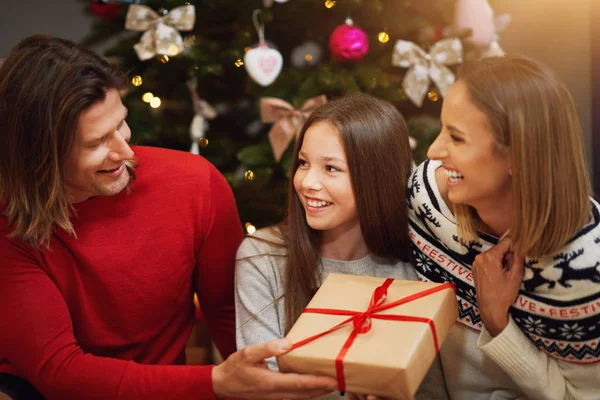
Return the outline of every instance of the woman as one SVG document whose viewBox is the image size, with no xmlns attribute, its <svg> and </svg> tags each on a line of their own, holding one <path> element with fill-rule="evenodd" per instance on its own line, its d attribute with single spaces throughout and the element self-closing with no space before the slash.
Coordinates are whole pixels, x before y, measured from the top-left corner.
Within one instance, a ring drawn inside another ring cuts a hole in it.
<svg viewBox="0 0 600 400">
<path fill-rule="evenodd" d="M 238 251 L 236 266 L 236 336 L 238 348 L 285 336 L 328 273 L 332 272 L 416 280 L 417 276 L 409 261 L 410 245 L 406 207 L 397 207 L 398 199 L 405 199 L 405 183 L 410 173 L 411 157 L 406 126 L 401 115 L 391 104 L 366 95 L 357 95 L 339 99 L 322 106 L 311 114 L 299 135 L 293 155 L 287 219 L 285 224 L 261 230 L 246 238 Z M 447 395 L 437 360 L 418 394 L 419 398 L 444 399 Z M 271 369 L 277 369 L 276 360 L 270 359 L 266 361 Z M 331 393 L 327 398 L 340 399 L 339 393 Z"/>
<path fill-rule="evenodd" d="M 459 307 L 459 318 L 440 353 L 449 393 L 453 399 L 493 399 L 520 398 L 543 399 L 600 399 L 600 220 L 597 203 L 590 198 L 590 185 L 582 148 L 580 128 L 574 104 L 563 82 L 547 68 L 525 57 L 486 58 L 464 67 L 445 97 L 441 113 L 442 131 L 429 149 L 428 160 L 416 170 L 410 182 L 408 195 L 411 237 L 417 271 L 424 279 L 439 282 L 448 281 L 456 284 Z"/>
</svg>

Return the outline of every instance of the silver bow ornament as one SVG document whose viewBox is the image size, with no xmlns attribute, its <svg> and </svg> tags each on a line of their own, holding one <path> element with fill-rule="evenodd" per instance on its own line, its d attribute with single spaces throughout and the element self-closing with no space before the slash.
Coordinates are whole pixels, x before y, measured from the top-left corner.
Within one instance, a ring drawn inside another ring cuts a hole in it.
<svg viewBox="0 0 600 400">
<path fill-rule="evenodd" d="M 175 8 L 165 15 L 161 16 L 151 8 L 144 5 L 133 4 L 129 6 L 126 17 L 125 28 L 129 30 L 138 31 L 145 31 L 140 40 L 134 47 L 138 58 L 143 61 L 151 58 L 156 55 L 160 55 L 175 56 L 184 50 L 184 44 L 181 35 L 178 31 L 189 31 L 193 29 L 195 22 L 195 7 L 191 5 L 180 6 Z"/>
<path fill-rule="evenodd" d="M 460 40 L 455 38 L 441 40 L 433 44 L 428 54 L 420 47 L 414 43 L 402 40 L 398 40 L 395 45 L 392 60 L 392 65 L 409 69 L 406 73 L 403 81 L 402 86 L 410 100 L 421 108 L 425 96 L 429 89 L 430 81 L 434 82 L 439 90 L 440 94 L 444 96 L 451 85 L 454 83 L 455 77 L 451 70 L 445 66 L 462 63 L 463 59 L 462 52 L 462 44 Z"/>
<path fill-rule="evenodd" d="M 197 80 L 194 78 L 187 81 L 186 84 L 190 93 L 193 102 L 194 116 L 189 131 L 192 142 L 190 150 L 191 154 L 199 154 L 199 143 L 201 139 L 205 137 L 205 133 L 208 129 L 208 124 L 207 119 L 211 120 L 217 117 L 217 111 L 207 102 L 199 97 L 197 90 Z"/>
</svg>

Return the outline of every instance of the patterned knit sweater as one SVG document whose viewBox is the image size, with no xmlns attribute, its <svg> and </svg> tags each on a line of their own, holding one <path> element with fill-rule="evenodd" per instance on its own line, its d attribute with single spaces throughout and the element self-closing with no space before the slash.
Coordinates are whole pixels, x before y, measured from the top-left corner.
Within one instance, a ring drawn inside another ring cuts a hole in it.
<svg viewBox="0 0 600 400">
<path fill-rule="evenodd" d="M 513 333 L 510 347 L 522 347 L 513 354 L 518 360 L 508 360 L 506 354 L 489 354 L 518 384 L 525 371 L 515 371 L 516 363 L 527 364 L 526 355 L 544 361 L 547 365 L 540 362 L 536 369 L 547 369 L 549 375 L 555 369 L 563 372 L 562 382 L 566 386 L 565 397 L 569 391 L 569 382 L 564 377 L 565 368 L 572 372 L 577 365 L 584 379 L 600 379 L 600 285 L 600 218 L 599 205 L 591 199 L 592 215 L 590 222 L 561 249 L 555 253 L 535 259 L 527 258 L 525 265 L 525 276 L 517 299 L 509 311 L 510 323 L 505 331 Z M 480 333 L 478 346 L 483 349 L 487 343 L 495 341 L 484 328 L 479 312 L 471 267 L 475 257 L 495 245 L 499 239 L 481 233 L 477 242 L 465 247 L 458 241 L 456 224 L 453 215 L 440 195 L 435 178 L 435 171 L 441 163 L 433 161 L 426 161 L 416 169 L 409 183 L 408 202 L 410 221 L 410 231 L 417 272 L 422 280 L 438 282 L 451 282 L 456 285 L 459 310 L 458 322 Z M 597 386 L 597 390 L 588 391 L 583 398 L 600 398 L 600 383 L 583 382 L 590 387 Z M 538 398 L 562 398 L 550 394 Z M 549 368 L 557 363 L 560 368 Z M 528 383 L 529 388 L 536 385 Z"/>
</svg>

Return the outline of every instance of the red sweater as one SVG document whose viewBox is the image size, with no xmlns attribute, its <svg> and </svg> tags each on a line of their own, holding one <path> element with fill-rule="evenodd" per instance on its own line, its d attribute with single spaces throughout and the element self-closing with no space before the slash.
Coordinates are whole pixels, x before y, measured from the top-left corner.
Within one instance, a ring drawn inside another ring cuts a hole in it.
<svg viewBox="0 0 600 400">
<path fill-rule="evenodd" d="M 185 366 L 184 348 L 194 321 L 193 293 L 197 293 L 212 336 L 224 357 L 235 351 L 233 277 L 236 250 L 242 239 L 242 230 L 232 192 L 223 176 L 207 161 L 199 156 L 163 149 L 138 147 L 134 149 L 138 161 L 137 176 L 130 189 L 111 197 L 99 196 L 75 205 L 77 214 L 73 219 L 77 239 L 60 230 L 53 235 L 49 250 L 38 251 L 7 237 L 7 219 L 0 215 L 0 372 L 8 372 L 24 377 L 49 399 L 145 399 L 213 399 L 212 366 Z"/>
</svg>

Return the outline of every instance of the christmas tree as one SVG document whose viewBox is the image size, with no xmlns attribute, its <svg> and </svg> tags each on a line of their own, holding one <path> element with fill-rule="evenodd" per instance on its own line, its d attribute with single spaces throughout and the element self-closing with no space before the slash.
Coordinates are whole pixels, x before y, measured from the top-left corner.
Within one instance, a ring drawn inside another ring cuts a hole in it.
<svg viewBox="0 0 600 400">
<path fill-rule="evenodd" d="M 293 134 L 289 146 L 283 145 L 281 158 L 275 156 L 268 138 L 272 125 L 260 120 L 260 103 L 262 98 L 272 97 L 284 100 L 299 111 L 308 99 L 323 95 L 330 98 L 358 92 L 366 92 L 394 103 L 407 119 L 411 136 L 416 139 L 415 160 L 422 160 L 428 145 L 439 131 L 440 89 L 427 78 L 427 90 L 417 97 L 402 84 L 410 66 L 410 54 L 423 49 L 424 58 L 444 36 L 443 28 L 453 23 L 456 0 L 148 0 L 137 4 L 85 0 L 87 8 L 99 17 L 84 44 L 91 45 L 113 37 L 118 38 L 105 55 L 127 72 L 131 83 L 123 95 L 123 100 L 129 111 L 128 122 L 133 132 L 133 143 L 184 150 L 190 150 L 190 131 L 195 134 L 199 153 L 213 163 L 227 178 L 234 190 L 242 222 L 260 227 L 279 222 L 284 218 Z M 249 72 L 263 66 L 247 54 L 260 48 L 272 53 L 275 48 L 282 56 L 283 66 L 278 76 L 276 59 L 262 71 L 271 76 L 249 76 Z M 405 57 L 393 64 L 397 40 L 404 40 Z M 161 40 L 162 54 L 154 54 L 155 40 Z M 188 16 L 189 6 L 193 6 L 195 21 Z M 276 76 L 274 82 L 256 82 Z M 414 50 L 408 42 L 414 43 L 420 49 Z M 463 40 L 469 32 L 460 32 Z M 259 43 L 263 31 L 265 42 Z M 131 7 L 138 7 L 134 16 Z"/>
</svg>

